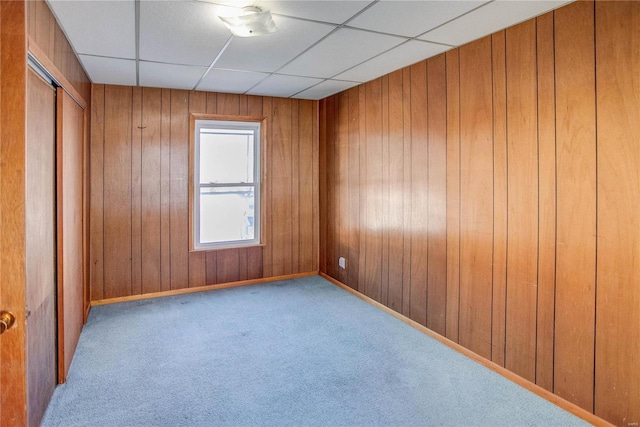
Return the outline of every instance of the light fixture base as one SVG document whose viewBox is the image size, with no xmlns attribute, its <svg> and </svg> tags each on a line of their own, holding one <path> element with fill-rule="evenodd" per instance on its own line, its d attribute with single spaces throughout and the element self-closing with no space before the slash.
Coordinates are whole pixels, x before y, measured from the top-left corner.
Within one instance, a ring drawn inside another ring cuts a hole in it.
<svg viewBox="0 0 640 427">
<path fill-rule="evenodd" d="M 248 6 L 241 9 L 241 14 L 234 16 L 218 17 L 229 29 L 233 35 L 240 37 L 254 37 L 269 34 L 277 31 L 277 27 L 269 11 L 263 11 L 260 7 Z"/>
</svg>

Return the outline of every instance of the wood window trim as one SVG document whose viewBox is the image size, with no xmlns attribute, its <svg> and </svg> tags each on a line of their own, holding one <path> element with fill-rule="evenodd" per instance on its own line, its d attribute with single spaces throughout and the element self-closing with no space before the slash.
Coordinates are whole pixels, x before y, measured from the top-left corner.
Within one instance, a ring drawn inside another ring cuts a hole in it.
<svg viewBox="0 0 640 427">
<path fill-rule="evenodd" d="M 265 187 L 267 175 L 267 136 L 268 132 L 267 123 L 267 118 L 262 116 L 222 115 L 216 114 L 194 113 L 189 113 L 189 172 L 188 176 L 189 186 L 189 252 L 207 252 L 237 248 L 262 247 L 268 245 L 265 240 L 267 235 L 265 231 L 268 206 Z M 216 247 L 196 247 L 194 239 L 194 179 L 196 138 L 195 129 L 197 120 L 235 121 L 242 122 L 253 122 L 260 123 L 260 139 L 259 143 L 260 153 L 260 198 L 261 202 L 260 211 L 260 239 L 259 243 L 244 244 L 233 244 Z"/>
</svg>

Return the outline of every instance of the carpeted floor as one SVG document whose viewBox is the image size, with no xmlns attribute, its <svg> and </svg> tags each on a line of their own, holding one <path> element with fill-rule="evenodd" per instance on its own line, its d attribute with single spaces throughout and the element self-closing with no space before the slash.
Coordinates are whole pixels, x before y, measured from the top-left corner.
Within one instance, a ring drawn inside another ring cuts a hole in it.
<svg viewBox="0 0 640 427">
<path fill-rule="evenodd" d="M 290 281 L 94 307 L 83 331 L 66 383 L 57 388 L 41 426 L 404 426 L 553 426 L 588 425 L 579 419 L 315 275 Z"/>
</svg>

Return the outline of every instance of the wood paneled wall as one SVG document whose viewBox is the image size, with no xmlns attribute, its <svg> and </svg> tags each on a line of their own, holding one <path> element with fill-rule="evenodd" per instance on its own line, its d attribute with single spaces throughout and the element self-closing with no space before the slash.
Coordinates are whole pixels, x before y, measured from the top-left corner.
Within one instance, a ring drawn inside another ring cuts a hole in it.
<svg viewBox="0 0 640 427">
<path fill-rule="evenodd" d="M 30 42 L 35 43 L 54 65 L 86 102 L 90 104 L 91 83 L 62 30 L 58 24 L 53 14 L 44 0 L 26 0 L 27 34 Z"/>
<path fill-rule="evenodd" d="M 91 182 L 91 299 L 95 300 L 318 270 L 318 102 L 311 101 L 163 89 L 100 85 L 92 85 Z M 188 201 L 189 113 L 202 113 L 267 117 L 267 179 L 264 184 L 267 194 L 262 206 L 267 213 L 265 246 L 261 247 L 209 251 L 189 252 Z"/>
<path fill-rule="evenodd" d="M 89 196 L 89 151 L 91 88 L 91 83 L 80 62 L 46 2 L 42 0 L 28 0 L 24 1 L 26 17 L 26 34 L 28 50 L 53 77 L 62 87 L 84 110 L 85 120 L 81 124 L 84 134 L 84 151 L 81 155 L 83 171 L 81 178 L 83 187 L 82 208 L 83 251 L 83 264 L 82 281 L 84 288 L 84 302 L 85 318 L 88 313 L 90 300 L 88 288 L 89 276 L 88 252 L 89 244 L 89 208 L 88 204 Z"/>
<path fill-rule="evenodd" d="M 519 375 L 616 424 L 625 426 L 640 422 L 640 228 L 640 37 L 640 2 L 603 2 L 580 1 L 334 96 L 320 102 L 321 271 Z M 346 270 L 337 267 L 340 256 L 346 257 Z"/>
</svg>

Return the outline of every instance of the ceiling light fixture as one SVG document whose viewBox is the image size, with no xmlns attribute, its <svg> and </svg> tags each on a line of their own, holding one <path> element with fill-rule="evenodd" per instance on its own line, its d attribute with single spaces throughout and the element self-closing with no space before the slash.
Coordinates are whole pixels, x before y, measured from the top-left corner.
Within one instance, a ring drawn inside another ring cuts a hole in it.
<svg viewBox="0 0 640 427">
<path fill-rule="evenodd" d="M 241 14 L 234 16 L 218 17 L 229 28 L 233 35 L 241 37 L 251 37 L 269 34 L 276 31 L 277 27 L 269 11 L 263 11 L 262 8 L 249 6 L 241 9 Z"/>
</svg>

